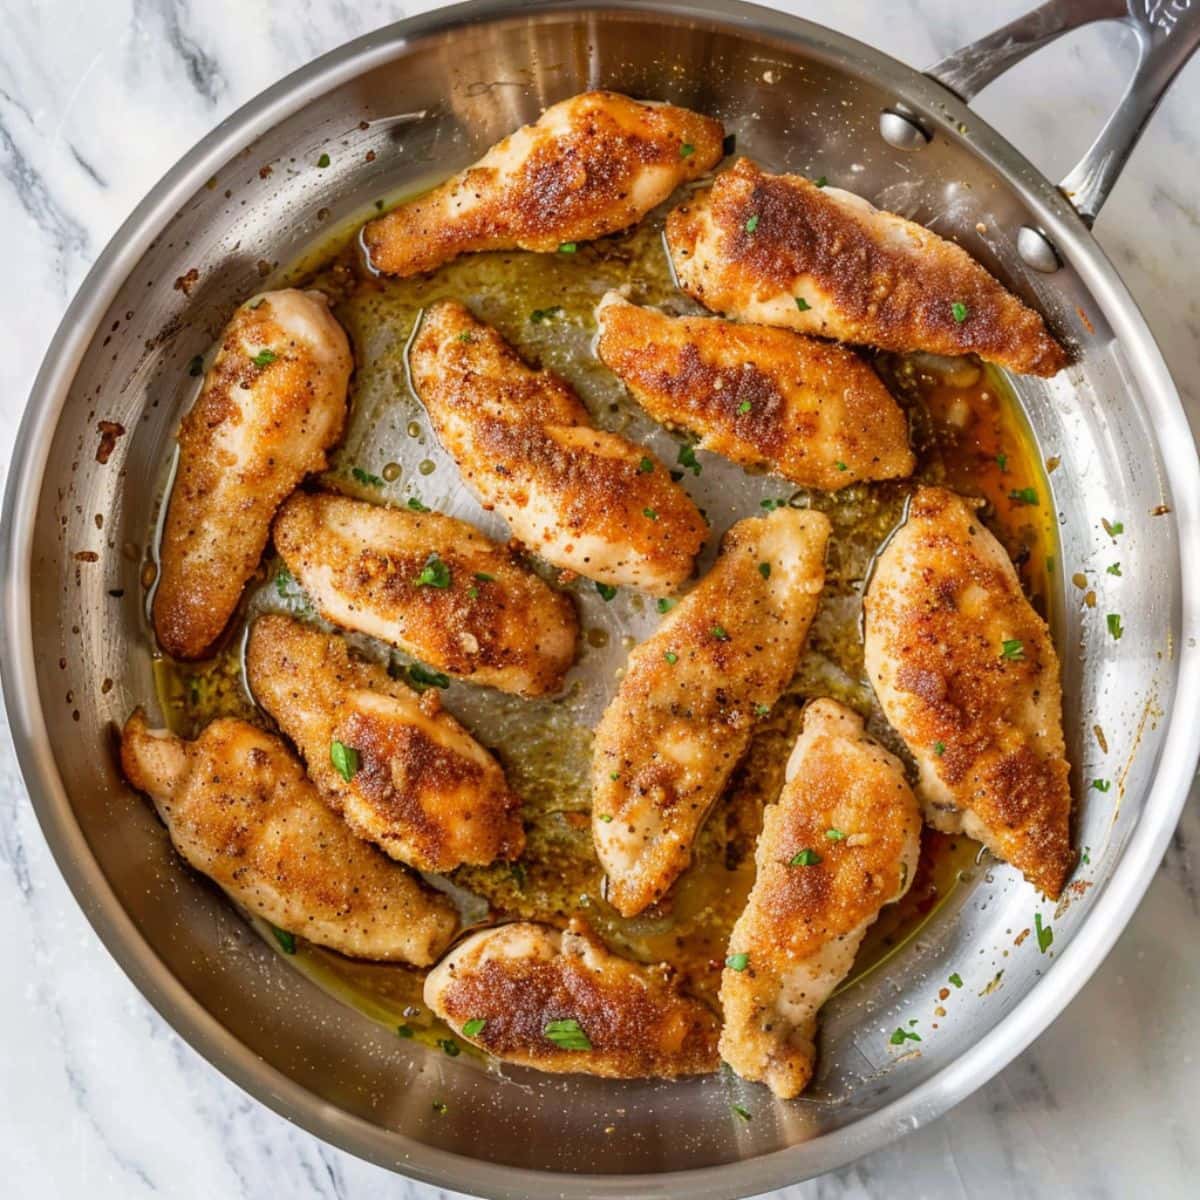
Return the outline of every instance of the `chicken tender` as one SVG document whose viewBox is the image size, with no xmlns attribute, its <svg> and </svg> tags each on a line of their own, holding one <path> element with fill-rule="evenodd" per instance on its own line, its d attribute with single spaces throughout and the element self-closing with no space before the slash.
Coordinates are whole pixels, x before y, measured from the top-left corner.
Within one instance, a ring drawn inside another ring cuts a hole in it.
<svg viewBox="0 0 1200 1200">
<path fill-rule="evenodd" d="M 747 467 L 766 468 L 802 486 L 832 491 L 854 483 L 908 476 L 916 463 L 909 448 L 905 416 L 872 368 L 850 350 L 781 329 L 737 324 L 713 318 L 671 317 L 652 308 L 635 306 L 609 291 L 597 309 L 599 358 L 627 385 L 636 400 L 659 423 L 699 435 L 699 446 Z"/>
<path fill-rule="evenodd" d="M 609 952 L 584 923 L 576 921 L 565 931 L 523 921 L 477 932 L 459 944 L 427 977 L 423 998 L 432 1011 L 459 1031 L 462 1037 L 500 1059 L 552 1073 L 581 1073 L 614 1078 L 675 1077 L 713 1072 L 717 1067 L 717 1020 L 703 1004 L 682 994 L 674 984 L 668 967 L 637 964 Z"/>
<path fill-rule="evenodd" d="M 557 691 L 574 659 L 579 621 L 570 597 L 551 588 L 505 547 L 498 546 L 467 522 L 434 512 L 417 513 L 327 494 L 297 493 L 284 504 L 273 526 L 274 544 L 325 620 L 392 644 L 442 672 L 527 697 Z"/>
<path fill-rule="evenodd" d="M 900 352 L 923 351 L 951 357 L 971 353 L 1016 372 L 1050 377 L 1068 364 L 1065 350 L 1049 333 L 1041 316 L 1022 303 L 961 248 L 915 223 L 877 208 L 855 194 L 831 187 L 820 187 L 797 175 L 769 175 L 746 158 L 718 176 L 711 188 L 688 198 L 669 215 L 666 232 L 669 251 L 682 288 L 707 307 L 730 317 Z"/>
<path fill-rule="evenodd" d="M 377 844 L 390 856 L 422 870 L 443 872 L 465 863 L 480 865 L 517 857 L 525 844 L 518 796 L 509 788 L 500 765 L 450 714 L 441 709 L 436 690 L 419 697 L 377 664 L 352 657 L 344 641 L 284 616 L 266 615 L 254 622 L 246 648 L 246 675 L 254 696 L 298 747 L 319 793 L 356 834 Z"/>
<path fill-rule="evenodd" d="M 596 91 L 578 95 L 549 107 L 535 124 L 523 127 L 494 146 L 478 163 L 432 190 L 366 225 L 361 239 L 372 268 L 388 275 L 409 276 L 432 270 L 466 252 L 520 249 L 553 253 L 563 244 L 595 239 L 631 227 L 682 183 L 705 174 L 723 155 L 723 128 L 715 120 L 670 104 L 636 101 L 614 92 Z"/>
<path fill-rule="evenodd" d="M 348 340 L 321 293 L 290 290 L 267 293 L 240 306 L 223 332 L 220 346 L 195 403 L 180 425 L 178 466 L 162 536 L 160 571 L 152 608 L 153 623 L 161 648 L 176 659 L 202 659 L 226 627 L 246 583 L 259 563 L 276 509 L 307 473 L 325 468 L 327 450 L 341 438 L 353 361 Z"/>
<path fill-rule="evenodd" d="M 745 908 L 732 931 L 720 995 L 724 1015 L 720 1055 L 743 1079 L 764 1082 L 780 1098 L 792 1099 L 806 1088 L 813 1072 L 818 1011 L 849 973 L 866 931 L 884 905 L 900 900 L 915 875 L 919 852 L 921 821 L 919 806 L 905 778 L 903 764 L 866 735 L 861 718 L 834 700 L 820 699 L 807 706 L 801 734 L 788 761 L 785 786 L 777 803 L 767 806 L 756 850 L 756 879 Z"/>
<path fill-rule="evenodd" d="M 165 730 L 151 730 L 140 708 L 127 721 L 121 740 L 121 767 L 132 786 L 150 795 L 180 855 L 196 870 L 212 878 L 235 902 L 281 929 L 353 957 L 426 965 L 440 957 L 459 924 L 454 904 L 355 836 L 322 801 L 297 760 L 280 739 L 239 719 L 221 718 L 208 725 L 197 740 L 188 743 Z"/>
<path fill-rule="evenodd" d="M 1003 548 L 981 522 L 971 503 L 944 489 L 923 486 L 913 497 L 905 520 L 879 557 L 864 600 L 866 668 L 886 717 L 907 744 L 919 767 L 918 793 L 930 824 L 948 833 L 966 833 L 1021 870 L 1030 882 L 1052 899 L 1058 897 L 1075 860 L 1069 833 L 1071 802 L 1063 731 L 1059 662 L 1046 625 L 1023 595 L 1016 571 Z"/>
<path fill-rule="evenodd" d="M 689 863 L 694 838 L 748 746 L 756 722 L 768 712 L 794 675 L 824 583 L 824 555 L 831 524 L 821 512 L 782 508 L 765 517 L 742 520 L 725 535 L 720 558 L 700 583 L 672 610 L 655 633 L 631 653 L 625 675 L 596 732 L 593 755 L 592 829 L 598 857 L 608 876 L 608 899 L 624 917 L 634 916 L 662 897 Z"/>
<path fill-rule="evenodd" d="M 468 485 L 486 506 L 499 512 L 521 542 L 552 564 L 611 586 L 630 586 L 658 594 L 672 592 L 691 575 L 695 556 L 708 536 L 706 523 L 685 490 L 671 479 L 668 469 L 644 448 L 619 435 L 594 428 L 584 404 L 565 382 L 550 372 L 530 369 L 494 329 L 475 319 L 461 303 L 444 299 L 426 310 L 410 349 L 410 372 L 415 391 L 426 408 L 442 445 L 455 459 Z"/>
</svg>

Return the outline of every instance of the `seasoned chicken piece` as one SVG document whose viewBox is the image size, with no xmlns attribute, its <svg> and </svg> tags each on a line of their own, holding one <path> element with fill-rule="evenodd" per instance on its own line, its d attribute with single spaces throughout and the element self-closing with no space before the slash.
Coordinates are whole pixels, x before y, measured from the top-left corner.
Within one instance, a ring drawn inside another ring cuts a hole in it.
<svg viewBox="0 0 1200 1200">
<path fill-rule="evenodd" d="M 766 1083 L 779 1098 L 792 1099 L 806 1088 L 813 1070 L 818 1011 L 849 972 L 865 933 L 883 906 L 902 898 L 916 872 L 922 818 L 900 762 L 866 735 L 861 718 L 837 702 L 821 698 L 806 708 L 803 728 L 787 764 L 785 786 L 777 803 L 767 806 L 756 850 L 756 879 L 746 905 L 732 931 L 720 995 L 725 1018 L 719 1047 L 722 1058 L 744 1079 Z"/>
<path fill-rule="evenodd" d="M 537 696 L 558 690 L 575 654 L 579 620 L 570 597 L 551 588 L 508 549 L 495 544 L 467 522 L 434 512 L 411 512 L 332 495 L 297 493 L 285 503 L 273 527 L 274 544 L 325 620 L 396 646 L 438 670 L 522 696 Z"/>
<path fill-rule="evenodd" d="M 717 1069 L 717 1020 L 707 1007 L 677 990 L 667 965 L 645 966 L 610 953 L 585 924 L 577 920 L 565 931 L 525 921 L 483 930 L 462 941 L 427 975 L 424 1002 L 467 1040 L 500 1059 L 551 1073 L 579 1073 L 615 1078 L 673 1077 L 709 1073 Z"/>
<path fill-rule="evenodd" d="M 764 467 L 802 486 L 832 491 L 860 481 L 909 476 L 916 462 L 909 448 L 905 416 L 872 368 L 850 350 L 781 329 L 737 324 L 713 318 L 670 317 L 654 309 L 636 306 L 609 291 L 596 310 L 599 327 L 597 354 L 657 422 L 700 435 L 699 446 L 747 467 Z"/>
<path fill-rule="evenodd" d="M 340 438 L 345 417 L 347 389 L 353 362 L 348 340 L 321 293 L 289 290 L 267 293 L 240 306 L 223 332 L 220 346 L 195 403 L 180 425 L 179 460 L 162 537 L 160 571 L 152 609 L 154 627 L 162 649 L 177 659 L 201 659 L 222 633 L 260 559 L 276 508 L 307 473 L 325 468 L 327 451 Z"/>
<path fill-rule="evenodd" d="M 617 93 L 598 91 L 581 94 L 549 107 L 535 124 L 525 126 L 493 147 L 478 163 L 425 194 L 366 224 L 362 237 L 370 265 L 384 274 L 408 276 L 432 270 L 466 252 L 520 249 L 552 253 L 562 245 L 599 238 L 634 225 L 682 183 L 703 176 L 722 156 L 723 130 L 719 121 L 664 103 L 635 101 Z"/>
<path fill-rule="evenodd" d="M 427 965 L 439 957 L 451 941 L 459 920 L 452 902 L 357 838 L 323 802 L 293 755 L 280 739 L 240 719 L 222 718 L 210 723 L 196 741 L 186 742 L 166 730 L 151 730 L 140 708 L 127 721 L 121 740 L 121 763 L 129 783 L 152 798 L 178 852 L 192 867 L 211 878 L 238 904 L 283 930 L 354 957 Z"/>
<path fill-rule="evenodd" d="M 284 616 L 267 614 L 253 624 L 246 648 L 246 675 L 254 696 L 297 746 L 321 795 L 357 835 L 374 842 L 392 857 L 423 870 L 443 872 L 465 863 L 480 865 L 519 856 L 524 844 L 519 797 L 510 789 L 496 760 L 441 706 L 436 689 L 419 696 L 377 664 L 352 657 L 344 641 Z"/>
<path fill-rule="evenodd" d="M 562 378 L 528 367 L 494 329 L 476 320 L 461 303 L 443 299 L 427 309 L 409 351 L 411 380 L 445 449 L 454 457 L 466 481 L 487 507 L 496 509 L 510 525 L 516 537 L 552 564 L 613 586 L 627 585 L 655 593 L 671 592 L 691 575 L 694 559 L 707 536 L 707 525 L 685 490 L 672 480 L 666 467 L 644 448 L 616 434 L 595 429 L 584 405 Z"/>
<path fill-rule="evenodd" d="M 919 792 L 928 822 L 944 832 L 964 832 L 1022 871 L 1028 880 L 1051 898 L 1057 898 L 1075 861 L 1069 834 L 1071 800 L 1062 724 L 1059 662 L 1046 625 L 1023 595 L 1013 563 L 967 501 L 945 489 L 924 487 L 913 496 L 906 519 L 879 556 L 864 600 L 866 668 L 887 719 L 905 741 L 919 766 Z"/>
<path fill-rule="evenodd" d="M 1051 376 L 1068 364 L 1067 354 L 1047 330 L 1042 317 L 1022 303 L 961 248 L 917 224 L 877 208 L 855 194 L 831 187 L 820 187 L 797 175 L 768 175 L 743 158 L 717 177 L 712 188 L 688 198 L 667 219 L 667 243 L 681 287 L 712 310 L 741 319 L 901 352 L 919 350 L 950 356 L 971 353 L 1019 373 Z"/>
<path fill-rule="evenodd" d="M 782 508 L 765 517 L 745 519 L 728 530 L 715 566 L 664 620 L 657 631 L 630 654 L 625 675 L 596 732 L 593 753 L 592 829 L 598 857 L 608 876 L 607 898 L 624 917 L 633 916 L 661 898 L 689 863 L 694 838 L 750 742 L 755 723 L 768 712 L 794 674 L 824 583 L 824 553 L 831 526 L 823 513 Z"/>
</svg>

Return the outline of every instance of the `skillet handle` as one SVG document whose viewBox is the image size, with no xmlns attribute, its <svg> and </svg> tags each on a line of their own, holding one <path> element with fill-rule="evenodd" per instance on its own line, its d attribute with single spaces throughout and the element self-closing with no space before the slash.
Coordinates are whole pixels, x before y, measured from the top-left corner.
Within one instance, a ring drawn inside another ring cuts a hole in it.
<svg viewBox="0 0 1200 1200">
<path fill-rule="evenodd" d="M 1036 9 L 955 52 L 925 71 L 965 101 L 1021 60 L 1070 31 L 1097 20 L 1119 20 L 1133 31 L 1138 43 L 1138 62 L 1122 97 L 1086 154 L 1058 185 L 1090 228 L 1142 131 L 1177 73 L 1200 46 L 1200 0 L 1049 0 Z"/>
</svg>

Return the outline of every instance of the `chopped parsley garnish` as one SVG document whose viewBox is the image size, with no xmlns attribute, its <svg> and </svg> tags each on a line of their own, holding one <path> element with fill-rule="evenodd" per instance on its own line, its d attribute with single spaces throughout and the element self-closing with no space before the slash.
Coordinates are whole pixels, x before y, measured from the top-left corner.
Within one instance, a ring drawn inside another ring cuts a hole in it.
<svg viewBox="0 0 1200 1200">
<path fill-rule="evenodd" d="M 677 462 L 686 469 L 690 469 L 696 477 L 700 476 L 702 469 L 701 464 L 697 461 L 693 447 L 690 445 L 685 444 L 680 446 L 677 458 Z"/>
<path fill-rule="evenodd" d="M 656 609 L 660 614 L 664 614 L 671 610 L 679 601 L 669 597 L 658 598 L 656 605 Z"/>
<path fill-rule="evenodd" d="M 806 867 L 819 865 L 822 861 L 821 857 L 813 850 L 808 847 L 797 852 L 789 861 L 789 866 L 801 866 Z"/>
<path fill-rule="evenodd" d="M 1109 536 L 1114 538 L 1124 532 L 1123 522 L 1111 522 L 1102 517 L 1101 523 L 1106 532 Z"/>
<path fill-rule="evenodd" d="M 461 1052 L 461 1048 L 457 1041 L 453 1038 L 446 1038 L 437 1040 L 437 1044 L 449 1057 L 457 1057 Z"/>
<path fill-rule="evenodd" d="M 801 312 L 810 311 L 811 307 L 807 300 L 802 297 L 795 297 L 795 302 L 797 309 Z"/>
<path fill-rule="evenodd" d="M 476 572 L 474 575 L 474 579 L 481 582 L 492 582 L 496 579 L 493 575 L 483 572 Z"/>
<path fill-rule="evenodd" d="M 563 310 L 560 306 L 553 306 L 546 309 L 537 309 L 533 310 L 530 316 L 531 322 L 537 324 L 550 320 L 561 314 Z"/>
<path fill-rule="evenodd" d="M 952 314 L 955 322 L 959 324 L 963 323 L 966 319 L 968 315 L 968 309 L 966 305 L 960 302 L 954 302 L 951 307 Z"/>
<path fill-rule="evenodd" d="M 757 229 L 759 222 L 759 214 L 754 214 L 745 222 L 745 229 L 747 233 L 753 234 Z"/>
<path fill-rule="evenodd" d="M 940 757 L 944 755 L 946 747 L 944 742 L 939 740 L 934 743 L 933 750 L 935 756 Z"/>
<path fill-rule="evenodd" d="M 358 769 L 359 763 L 359 756 L 357 750 L 335 739 L 331 742 L 330 755 L 331 763 L 340 776 L 347 782 L 351 781 Z"/>
<path fill-rule="evenodd" d="M 760 501 L 760 507 L 767 511 L 772 511 L 786 506 L 788 502 L 786 498 L 780 499 L 768 498 Z"/>
<path fill-rule="evenodd" d="M 767 562 L 760 562 L 757 567 L 758 571 L 764 580 L 769 579 L 771 572 L 771 565 Z"/>
<path fill-rule="evenodd" d="M 1041 913 L 1039 912 L 1035 914 L 1035 928 L 1039 949 L 1042 954 L 1045 954 L 1052 944 L 1054 939 L 1052 927 L 1048 925 L 1043 925 Z"/>
<path fill-rule="evenodd" d="M 619 780 L 620 776 L 619 772 L 613 771 L 615 772 L 610 772 L 610 780 L 615 781 Z"/>
<path fill-rule="evenodd" d="M 617 593 L 617 587 L 600 582 L 596 582 L 595 586 L 597 591 L 605 602 L 611 601 Z"/>
<path fill-rule="evenodd" d="M 419 498 L 414 496 L 407 499 L 407 507 L 411 510 L 420 513 L 426 513 L 431 511 L 428 507 L 423 504 Z"/>
<path fill-rule="evenodd" d="M 412 1028 L 406 1024 L 402 1024 L 397 1027 L 396 1031 L 398 1036 L 405 1039 L 411 1039 L 415 1036 Z"/>
<path fill-rule="evenodd" d="M 450 687 L 450 678 L 444 673 L 431 671 L 419 664 L 411 664 L 408 668 L 408 675 L 411 682 L 419 692 L 429 687 L 446 688 Z"/>
<path fill-rule="evenodd" d="M 473 343 L 474 339 L 473 331 L 469 330 L 464 330 L 457 335 L 457 341 L 465 343 Z"/>
<path fill-rule="evenodd" d="M 1124 630 L 1121 623 L 1121 618 L 1119 614 L 1113 613 L 1109 613 L 1106 617 L 1106 623 L 1109 632 L 1116 641 L 1122 637 Z"/>
<path fill-rule="evenodd" d="M 815 187 L 822 188 L 828 186 L 828 181 L 826 176 L 822 175 L 815 182 Z"/>
<path fill-rule="evenodd" d="M 548 1021 L 543 1030 L 545 1036 L 557 1046 L 562 1049 L 578 1051 L 592 1049 L 592 1044 L 574 1017 Z"/>
<path fill-rule="evenodd" d="M 1011 661 L 1022 661 L 1024 658 L 1024 651 L 1023 642 L 1019 639 L 1007 639 L 1002 642 L 1001 653 L 1001 658 Z"/>
<path fill-rule="evenodd" d="M 1111 575 L 1119 577 L 1122 575 L 1121 566 L 1119 562 L 1115 562 L 1106 568 L 1106 572 Z"/>
<path fill-rule="evenodd" d="M 678 660 L 678 655 L 672 651 L 666 651 L 664 654 L 665 661 L 671 665 L 675 665 Z"/>
<path fill-rule="evenodd" d="M 296 951 L 296 940 L 294 934 L 273 925 L 271 927 L 275 939 L 284 953 L 290 955 L 294 955 Z"/>
<path fill-rule="evenodd" d="M 1008 458 L 1006 454 L 1000 453 L 995 456 L 995 461 L 1003 474 L 1007 469 Z"/>
<path fill-rule="evenodd" d="M 912 1041 L 919 1042 L 923 1039 L 915 1031 L 905 1030 L 901 1027 L 897 1027 L 889 1039 L 891 1045 L 901 1045 L 907 1041 Z"/>
<path fill-rule="evenodd" d="M 478 599 L 479 595 L 479 588 L 475 586 L 468 587 L 467 594 L 468 598 L 472 600 Z"/>
<path fill-rule="evenodd" d="M 764 717 L 770 714 L 771 710 L 771 706 L 766 704 L 759 703 L 754 705 L 754 714 L 759 717 Z"/>
<path fill-rule="evenodd" d="M 680 157 L 684 159 L 691 157 L 695 151 L 695 147 L 691 144 L 685 143 L 680 146 Z"/>
<path fill-rule="evenodd" d="M 843 831 L 831 827 L 825 831 L 825 836 L 827 840 L 834 841 L 840 841 L 845 839 L 846 835 Z"/>
<path fill-rule="evenodd" d="M 1090 865 L 1091 861 L 1090 856 L 1090 847 L 1085 846 L 1081 859 L 1082 863 L 1085 865 Z"/>
<path fill-rule="evenodd" d="M 731 1112 L 743 1121 L 750 1122 L 752 1118 L 751 1113 L 741 1104 L 734 1103 L 730 1105 Z"/>
<path fill-rule="evenodd" d="M 203 360 L 202 356 L 198 354 L 190 360 L 188 369 L 190 376 L 197 377 L 203 374 Z"/>
<path fill-rule="evenodd" d="M 729 955 L 725 961 L 725 965 L 732 970 L 739 972 L 745 971 L 749 963 L 749 955 L 743 952 Z"/>
<path fill-rule="evenodd" d="M 612 814 L 597 814 L 599 820 L 605 823 L 611 823 L 613 819 Z"/>
<path fill-rule="evenodd" d="M 462 1027 L 462 1035 L 468 1037 L 476 1037 L 484 1028 L 486 1024 L 486 1019 L 480 1018 L 473 1018 L 465 1023 Z"/>
<path fill-rule="evenodd" d="M 643 457 L 640 462 L 638 468 L 638 473 L 652 473 L 654 469 L 654 461 L 648 457 Z"/>
<path fill-rule="evenodd" d="M 1090 787 L 1102 793 L 1107 793 L 1111 787 L 1111 781 L 1099 778 L 1094 778 L 1091 782 Z"/>
<path fill-rule="evenodd" d="M 1038 495 L 1035 489 L 1031 487 L 1011 490 L 1009 494 L 1009 498 L 1018 503 L 1034 506 L 1038 506 L 1039 502 Z"/>
<path fill-rule="evenodd" d="M 649 507 L 643 508 L 643 515 L 652 521 L 657 521 L 658 517 L 657 511 Z"/>
<path fill-rule="evenodd" d="M 445 1101 L 436 1100 L 431 1103 L 432 1111 L 441 1116 L 445 1115 L 448 1111 L 448 1106 Z"/>
<path fill-rule="evenodd" d="M 276 576 L 274 581 L 277 594 L 282 598 L 286 598 L 288 590 L 293 581 L 293 577 L 288 569 L 285 567 L 280 569 Z"/>
<path fill-rule="evenodd" d="M 748 400 L 744 400 L 739 405 L 737 411 L 740 414 L 744 414 L 750 412 L 752 408 L 752 403 Z"/>
<path fill-rule="evenodd" d="M 427 559 L 421 571 L 413 581 L 416 587 L 429 586 L 440 589 L 448 589 L 451 585 L 451 573 L 449 568 L 440 558 L 436 552 L 432 552 Z"/>
<path fill-rule="evenodd" d="M 722 625 L 716 624 L 711 627 L 711 635 L 718 640 L 725 641 L 729 640 L 729 635 Z"/>
<path fill-rule="evenodd" d="M 559 245 L 559 253 L 571 254 L 576 252 L 578 247 L 576 242 L 565 242 Z"/>
<path fill-rule="evenodd" d="M 268 348 L 262 350 L 251 357 L 251 361 L 258 367 L 264 367 L 275 361 L 278 356 L 274 351 Z"/>
<path fill-rule="evenodd" d="M 352 468 L 351 473 L 354 479 L 365 486 L 380 487 L 384 485 L 384 480 L 380 477 L 370 473 L 357 466 Z"/>
<path fill-rule="evenodd" d="M 330 156 L 326 153 L 322 153 L 317 161 L 317 167 L 323 169 L 329 167 L 331 162 Z"/>
<path fill-rule="evenodd" d="M 949 983 L 956 988 L 963 988 L 963 982 L 959 973 L 956 972 L 951 974 L 948 978 Z"/>
<path fill-rule="evenodd" d="M 844 462 L 839 460 L 835 462 L 835 466 L 837 470 L 843 472 L 848 470 L 848 465 Z"/>
</svg>

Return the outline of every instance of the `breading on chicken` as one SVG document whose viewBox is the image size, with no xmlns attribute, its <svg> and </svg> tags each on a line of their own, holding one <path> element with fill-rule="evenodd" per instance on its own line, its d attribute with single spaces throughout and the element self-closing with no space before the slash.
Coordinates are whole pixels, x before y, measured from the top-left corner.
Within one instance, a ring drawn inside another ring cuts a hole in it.
<svg viewBox="0 0 1200 1200">
<path fill-rule="evenodd" d="M 428 965 L 443 953 L 456 931 L 458 919 L 453 903 L 351 833 L 347 826 L 324 804 L 296 758 L 280 739 L 238 718 L 221 718 L 209 724 L 195 741 L 184 741 L 166 730 L 152 730 L 140 708 L 126 722 L 121 741 L 121 767 L 132 786 L 150 795 L 180 855 L 196 870 L 210 877 L 237 903 L 282 930 L 353 957 Z"/>
<path fill-rule="evenodd" d="M 923 486 L 911 500 L 906 519 L 879 556 L 864 599 L 866 668 L 886 717 L 911 750 L 919 769 L 918 793 L 930 824 L 948 833 L 966 833 L 1021 870 L 1029 881 L 1051 898 L 1058 898 L 1076 858 L 1070 844 L 1071 798 L 1063 732 L 1059 662 L 1046 624 L 1023 595 L 1016 571 L 1001 545 L 982 523 L 972 503 L 945 489 Z"/>
<path fill-rule="evenodd" d="M 718 1022 L 707 1006 L 679 992 L 666 965 L 646 966 L 610 953 L 586 925 L 576 919 L 566 931 L 526 921 L 483 930 L 462 941 L 428 974 L 424 991 L 425 1003 L 466 1040 L 502 1060 L 553 1073 L 579 1073 L 615 1078 L 677 1077 L 716 1071 Z"/>
<path fill-rule="evenodd" d="M 768 805 L 756 849 L 756 879 L 745 908 L 732 930 L 720 994 L 724 1015 L 720 1055 L 743 1079 L 766 1083 L 777 1097 L 793 1099 L 809 1084 L 816 1056 L 817 1012 L 850 971 L 866 931 L 884 905 L 900 900 L 916 873 L 921 825 L 919 806 L 905 778 L 903 764 L 865 734 L 861 717 L 833 700 L 820 699 L 805 709 L 803 728 L 788 761 L 785 786 L 777 803 Z"/>
<path fill-rule="evenodd" d="M 1015 372 L 1051 376 L 1068 364 L 1066 352 L 1048 331 L 1042 317 L 1024 304 L 959 247 L 915 223 L 877 208 L 857 195 L 838 188 L 819 186 L 797 175 L 769 175 L 748 159 L 719 174 L 712 187 L 687 198 L 669 215 L 665 234 L 675 271 L 683 289 L 707 307 L 730 317 L 900 352 L 923 351 L 954 357 L 971 353 Z"/>
<path fill-rule="evenodd" d="M 191 660 L 203 657 L 223 632 L 262 554 L 275 510 L 306 474 L 326 467 L 326 451 L 341 438 L 353 361 L 348 340 L 321 293 L 286 290 L 262 294 L 239 307 L 221 335 L 221 347 L 207 373 L 196 402 L 180 424 L 178 465 L 162 536 L 160 570 L 151 610 L 159 645 L 174 658 Z"/>
<path fill-rule="evenodd" d="M 596 732 L 593 753 L 592 829 L 598 857 L 608 876 L 607 898 L 623 916 L 631 917 L 662 898 L 690 861 L 694 838 L 747 748 L 757 721 L 767 714 L 793 676 L 824 584 L 824 555 L 831 524 L 819 511 L 781 508 L 767 516 L 739 521 L 724 537 L 721 555 L 709 573 L 666 617 L 657 631 L 630 654 L 625 675 Z"/>
<path fill-rule="evenodd" d="M 499 763 L 447 712 L 442 709 L 435 689 L 419 696 L 380 665 L 352 656 L 345 641 L 283 615 L 264 615 L 252 625 L 246 649 L 246 677 L 256 699 L 297 746 L 322 797 L 358 836 L 372 841 L 392 857 L 425 871 L 443 872 L 465 863 L 480 865 L 518 857 L 524 846 L 519 797 L 509 787 Z"/>
<path fill-rule="evenodd" d="M 333 495 L 296 493 L 285 503 L 273 525 L 274 544 L 325 620 L 398 647 L 439 671 L 527 697 L 556 692 L 574 660 L 579 620 L 569 595 L 554 590 L 507 549 L 496 544 L 469 523 L 437 512 L 412 512 Z"/>
<path fill-rule="evenodd" d="M 595 91 L 574 96 L 547 109 L 536 123 L 523 127 L 491 148 L 474 166 L 366 225 L 361 239 L 371 267 L 384 274 L 406 276 L 430 271 L 464 253 L 491 250 L 557 251 L 560 246 L 598 238 L 629 228 L 669 196 L 679 184 L 702 176 L 723 157 L 723 129 L 718 121 L 670 104 L 637 101 L 613 92 Z"/>
<path fill-rule="evenodd" d="M 440 300 L 425 311 L 409 351 L 411 380 L 443 446 L 455 459 L 465 480 L 484 504 L 500 513 L 519 540 L 550 563 L 611 586 L 630 586 L 654 593 L 670 593 L 691 575 L 695 556 L 708 535 L 706 523 L 685 490 L 670 478 L 669 470 L 646 449 L 617 434 L 596 429 L 577 394 L 557 375 L 528 367 L 495 330 L 477 319 L 458 301 Z"/>
<path fill-rule="evenodd" d="M 599 330 L 597 356 L 624 382 L 640 405 L 659 423 L 699 435 L 699 446 L 747 467 L 766 468 L 802 486 L 833 491 L 856 482 L 902 477 L 911 474 L 916 461 L 909 448 L 905 416 L 873 369 L 853 351 L 782 329 L 734 323 L 714 318 L 671 317 L 655 309 L 630 304 L 615 292 L 608 292 L 596 310 Z"/>
</svg>

